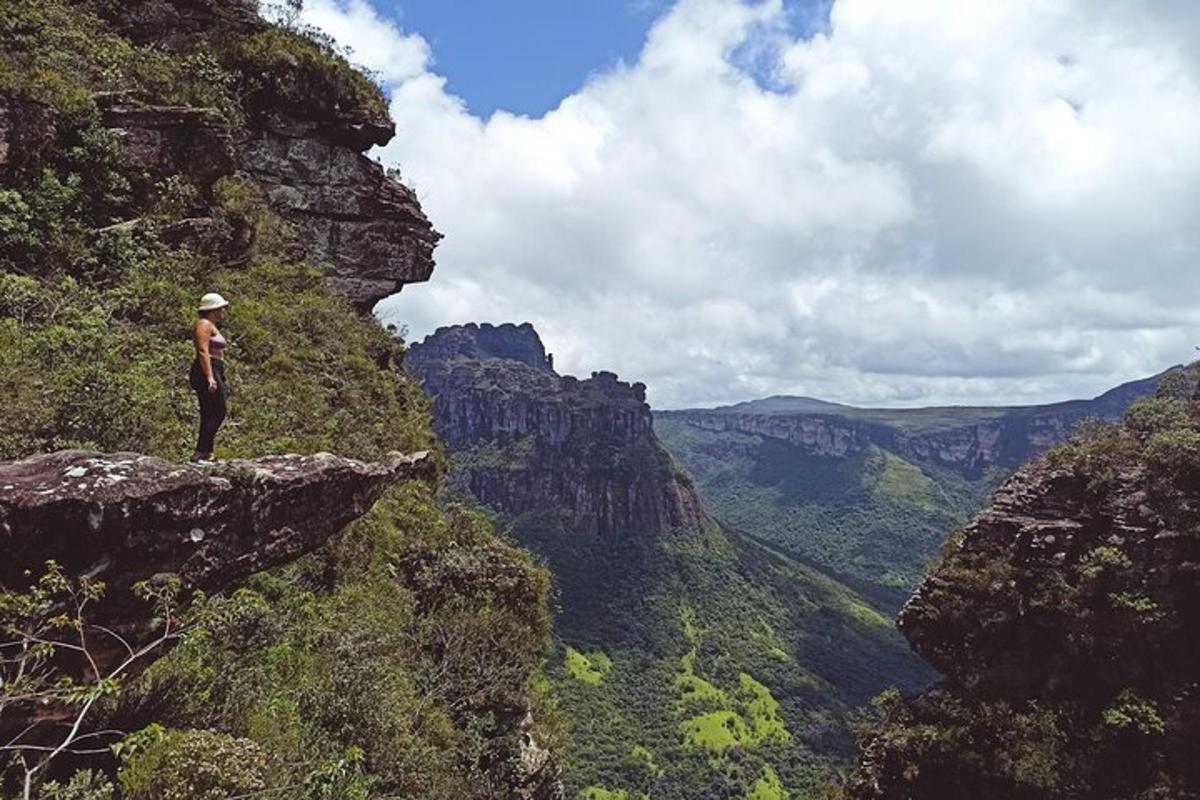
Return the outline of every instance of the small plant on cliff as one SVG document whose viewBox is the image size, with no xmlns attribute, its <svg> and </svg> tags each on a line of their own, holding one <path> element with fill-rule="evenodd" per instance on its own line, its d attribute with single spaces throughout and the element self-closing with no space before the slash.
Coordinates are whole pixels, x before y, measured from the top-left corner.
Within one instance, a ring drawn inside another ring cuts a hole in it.
<svg viewBox="0 0 1200 800">
<path fill-rule="evenodd" d="M 86 577 L 70 579 L 56 562 L 47 562 L 46 571 L 27 591 L 0 591 L 0 722 L 15 716 L 32 721 L 0 749 L 9 760 L 0 766 L 0 784 L 16 779 L 23 800 L 28 800 L 52 763 L 61 756 L 104 753 L 120 731 L 93 728 L 93 720 L 101 704 L 118 694 L 124 677 L 181 632 L 176 603 L 180 585 L 177 578 L 136 584 L 134 592 L 153 606 L 153 634 L 148 641 L 131 642 L 113 630 L 87 622 L 87 610 L 104 596 L 106 584 Z"/>
</svg>

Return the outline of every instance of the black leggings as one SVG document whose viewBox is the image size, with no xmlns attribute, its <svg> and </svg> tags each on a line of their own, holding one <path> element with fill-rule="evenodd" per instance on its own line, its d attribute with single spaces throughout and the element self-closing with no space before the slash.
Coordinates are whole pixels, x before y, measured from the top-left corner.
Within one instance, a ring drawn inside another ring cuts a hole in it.
<svg viewBox="0 0 1200 800">
<path fill-rule="evenodd" d="M 194 360 L 189 376 L 189 383 L 198 396 L 200 413 L 200 424 L 197 448 L 197 453 L 212 454 L 215 436 L 226 416 L 226 389 L 223 360 L 211 359 L 213 376 L 218 386 L 216 391 L 210 392 L 199 360 Z"/>
</svg>

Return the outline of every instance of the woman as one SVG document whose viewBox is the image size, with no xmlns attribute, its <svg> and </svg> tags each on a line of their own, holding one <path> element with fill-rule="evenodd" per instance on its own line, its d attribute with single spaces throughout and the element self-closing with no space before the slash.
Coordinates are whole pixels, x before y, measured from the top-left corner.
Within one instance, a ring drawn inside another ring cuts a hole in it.
<svg viewBox="0 0 1200 800">
<path fill-rule="evenodd" d="M 192 364 L 188 381 L 199 398 L 200 420 L 198 444 L 190 461 L 197 462 L 213 460 L 214 438 L 226 415 L 226 390 L 224 372 L 224 353 L 228 343 L 217 327 L 226 315 L 229 304 L 219 293 L 209 293 L 202 296 L 198 309 L 199 316 L 193 329 L 196 357 Z"/>
</svg>

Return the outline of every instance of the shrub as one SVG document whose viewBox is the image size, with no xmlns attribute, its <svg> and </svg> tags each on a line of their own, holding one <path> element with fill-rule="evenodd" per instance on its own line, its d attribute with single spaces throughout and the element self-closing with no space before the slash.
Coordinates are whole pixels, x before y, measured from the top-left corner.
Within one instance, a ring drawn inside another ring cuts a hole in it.
<svg viewBox="0 0 1200 800">
<path fill-rule="evenodd" d="M 169 731 L 128 757 L 119 774 L 125 800 L 225 800 L 229 797 L 260 792 L 267 787 L 268 762 L 265 752 L 254 742 L 211 731 Z"/>
</svg>

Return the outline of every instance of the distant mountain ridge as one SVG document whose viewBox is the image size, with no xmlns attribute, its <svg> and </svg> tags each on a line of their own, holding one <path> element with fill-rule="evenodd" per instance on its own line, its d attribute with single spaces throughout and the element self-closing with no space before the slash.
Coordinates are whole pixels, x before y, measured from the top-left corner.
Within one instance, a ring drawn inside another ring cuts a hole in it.
<svg viewBox="0 0 1200 800">
<path fill-rule="evenodd" d="M 723 522 L 829 571 L 895 610 L 907 598 L 946 535 L 981 509 L 992 491 L 1022 463 L 1064 440 L 1085 417 L 1116 420 L 1139 398 L 1152 395 L 1161 375 L 1124 384 L 1091 399 L 1022 407 L 948 407 L 909 409 L 864 409 L 805 397 L 776 396 L 713 409 L 655 411 L 655 430 L 662 443 L 690 473 L 706 507 Z"/>
<path fill-rule="evenodd" d="M 905 409 L 863 408 L 806 397 L 779 395 L 711 409 L 688 409 L 655 411 L 656 417 L 677 420 L 704 430 L 750 433 L 776 438 L 804 448 L 809 454 L 843 456 L 877 446 L 919 463 L 951 468 L 970 478 L 979 478 L 988 467 L 1015 468 L 1037 453 L 1065 439 L 1077 422 L 1090 416 L 1105 421 L 1117 421 L 1135 400 L 1151 395 L 1164 373 L 1123 384 L 1089 400 L 1074 400 L 1042 405 L 1016 406 L 951 406 Z"/>
</svg>

